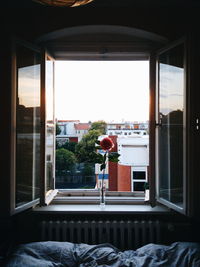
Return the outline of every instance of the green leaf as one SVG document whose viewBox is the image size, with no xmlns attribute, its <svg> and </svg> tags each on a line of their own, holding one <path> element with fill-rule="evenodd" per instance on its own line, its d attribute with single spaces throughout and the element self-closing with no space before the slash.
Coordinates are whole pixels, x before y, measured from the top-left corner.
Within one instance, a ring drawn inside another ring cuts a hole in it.
<svg viewBox="0 0 200 267">
<path fill-rule="evenodd" d="M 111 152 L 110 154 L 109 152 L 108 159 L 110 162 L 118 162 L 119 161 L 118 157 L 119 159 L 120 154 L 116 152 Z"/>
<path fill-rule="evenodd" d="M 93 155 L 94 162 L 97 163 L 101 164 L 104 163 L 104 158 L 102 154 L 94 152 Z"/>
<path fill-rule="evenodd" d="M 100 141 L 98 140 L 96 140 L 95 143 L 99 145 L 100 145 Z"/>
</svg>

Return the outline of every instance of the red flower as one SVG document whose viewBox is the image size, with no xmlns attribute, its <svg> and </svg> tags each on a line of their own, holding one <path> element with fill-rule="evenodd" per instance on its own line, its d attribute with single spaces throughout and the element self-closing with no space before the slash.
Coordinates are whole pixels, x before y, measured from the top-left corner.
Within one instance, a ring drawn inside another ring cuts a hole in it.
<svg viewBox="0 0 200 267">
<path fill-rule="evenodd" d="M 114 143 L 113 143 L 112 139 L 108 138 L 110 137 L 106 137 L 100 141 L 100 146 L 101 146 L 103 150 L 108 151 L 109 151 L 114 147 Z"/>
</svg>

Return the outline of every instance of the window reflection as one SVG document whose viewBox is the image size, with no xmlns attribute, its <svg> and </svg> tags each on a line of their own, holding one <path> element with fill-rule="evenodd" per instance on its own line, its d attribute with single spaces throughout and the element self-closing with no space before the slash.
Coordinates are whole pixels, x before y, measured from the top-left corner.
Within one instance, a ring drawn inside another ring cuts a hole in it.
<svg viewBox="0 0 200 267">
<path fill-rule="evenodd" d="M 181 207 L 183 206 L 183 130 L 184 132 L 183 124 L 184 102 L 184 65 L 183 61 L 184 55 L 184 49 L 183 45 L 180 45 L 162 54 L 159 59 L 159 113 L 161 125 L 159 129 L 159 193 L 160 197 L 173 203 Z"/>
<path fill-rule="evenodd" d="M 39 197 L 40 162 L 40 55 L 37 53 L 25 47 L 18 45 L 16 50 L 17 60 L 17 92 L 16 115 L 16 205 L 17 207 L 36 199 Z"/>
</svg>

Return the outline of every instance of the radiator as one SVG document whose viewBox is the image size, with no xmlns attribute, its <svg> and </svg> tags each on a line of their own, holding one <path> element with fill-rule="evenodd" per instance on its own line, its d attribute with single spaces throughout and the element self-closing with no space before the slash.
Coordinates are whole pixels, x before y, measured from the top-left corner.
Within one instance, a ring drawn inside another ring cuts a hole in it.
<svg viewBox="0 0 200 267">
<path fill-rule="evenodd" d="M 112 244 L 120 249 L 135 249 L 146 244 L 151 243 L 160 243 L 160 235 L 161 223 L 158 221 L 145 220 L 139 221 L 120 220 L 120 221 L 113 220 L 113 221 L 108 220 L 104 221 L 98 220 L 86 221 L 88 220 L 80 221 L 75 221 L 71 220 L 69 221 L 64 220 L 60 221 L 41 221 L 41 237 L 43 241 L 51 240 L 54 241 L 64 241 L 76 243 L 98 244 L 103 243 L 108 243 Z"/>
</svg>

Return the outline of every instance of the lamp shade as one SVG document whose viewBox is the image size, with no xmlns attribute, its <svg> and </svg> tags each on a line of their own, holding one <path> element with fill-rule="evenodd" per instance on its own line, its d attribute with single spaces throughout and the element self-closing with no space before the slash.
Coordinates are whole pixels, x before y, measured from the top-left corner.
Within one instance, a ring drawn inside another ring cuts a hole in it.
<svg viewBox="0 0 200 267">
<path fill-rule="evenodd" d="M 57 7 L 73 7 L 87 4 L 93 1 L 94 0 L 32 0 L 34 1 L 42 4 L 45 5 Z"/>
</svg>

